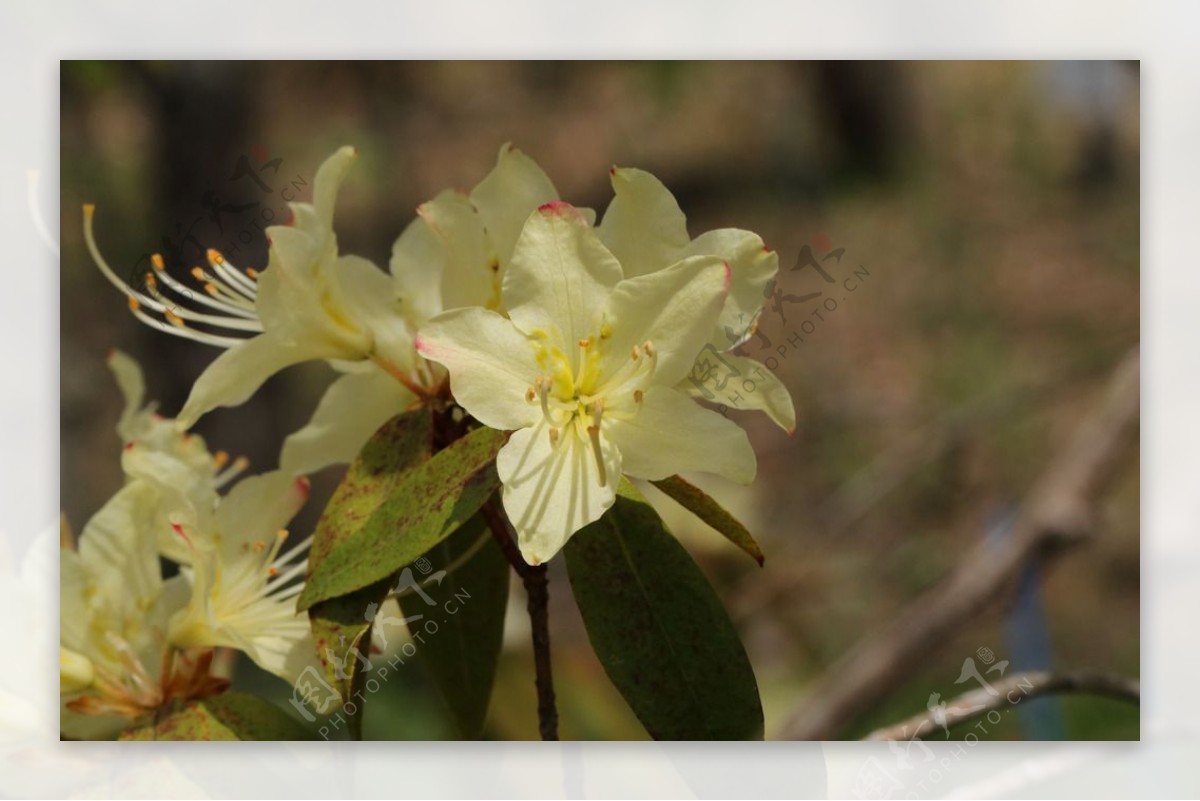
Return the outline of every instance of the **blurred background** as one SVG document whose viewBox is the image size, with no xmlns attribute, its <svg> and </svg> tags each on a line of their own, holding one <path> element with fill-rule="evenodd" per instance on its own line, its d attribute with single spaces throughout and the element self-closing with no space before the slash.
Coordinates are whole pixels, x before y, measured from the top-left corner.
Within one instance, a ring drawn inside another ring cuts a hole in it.
<svg viewBox="0 0 1200 801">
<path fill-rule="evenodd" d="M 641 166 L 664 180 L 688 216 L 691 235 L 725 225 L 755 230 L 780 254 L 781 269 L 756 336 L 742 349 L 775 369 L 797 401 L 798 429 L 790 438 L 760 415 L 730 414 L 747 427 L 759 455 L 759 478 L 750 489 L 699 479 L 750 527 L 768 556 L 762 569 L 663 497 L 653 498 L 719 592 L 743 637 L 762 692 L 769 739 L 809 697 L 816 680 L 854 645 L 880 631 L 985 537 L 999 538 L 1046 460 L 1061 449 L 1123 355 L 1139 341 L 1139 73 L 1135 62 L 266 63 L 63 62 L 61 121 L 61 504 L 76 531 L 120 485 L 119 444 L 113 430 L 122 402 L 103 360 L 113 346 L 141 360 L 151 395 L 172 415 L 216 350 L 142 327 L 91 262 L 82 243 L 80 205 L 94 201 L 99 246 L 117 271 L 136 280 L 159 250 L 180 278 L 212 246 L 242 266 L 265 266 L 263 227 L 287 218 L 282 191 L 295 185 L 304 199 L 318 163 L 342 143 L 358 146 L 361 160 L 342 188 L 336 222 L 340 248 L 386 266 L 392 242 L 423 202 L 445 187 L 471 188 L 493 166 L 500 145 L 509 140 L 540 162 L 566 201 L 603 211 L 610 197 L 609 166 Z M 1130 451 L 1104 499 L 1094 540 L 1023 581 L 1012 601 L 985 610 L 945 640 L 837 737 L 855 738 L 924 710 L 933 692 L 946 700 L 977 685 L 957 683 L 965 659 L 1009 661 L 1009 670 L 1051 669 L 1139 675 L 1139 494 L 1137 453 Z M 559 559 L 551 567 L 553 657 L 563 738 L 638 739 L 646 736 L 592 656 Z M 246 455 L 261 470 L 274 468 L 282 438 L 304 424 L 333 372 L 323 365 L 303 365 L 280 374 L 243 407 L 212 412 L 197 427 L 212 447 Z M 1073 695 L 1022 704 L 980 739 L 1137 739 L 1137 708 L 1114 701 Z M 523 594 L 515 588 L 488 729 L 489 737 L 526 739 L 538 736 Z M 416 664 L 382 689 L 366 717 L 367 737 L 424 739 L 450 736 L 439 700 Z M 314 476 L 314 497 L 293 528 L 309 532 L 342 470 Z M 237 682 L 282 700 L 290 689 L 246 663 L 237 666 Z"/>
</svg>

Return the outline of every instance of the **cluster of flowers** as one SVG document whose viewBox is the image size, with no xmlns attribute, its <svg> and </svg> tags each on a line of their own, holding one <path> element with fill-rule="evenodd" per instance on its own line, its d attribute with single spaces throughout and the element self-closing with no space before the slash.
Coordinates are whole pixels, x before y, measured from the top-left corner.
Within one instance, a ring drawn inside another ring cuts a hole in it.
<svg viewBox="0 0 1200 801">
<path fill-rule="evenodd" d="M 406 408 L 445 401 L 447 394 L 481 424 L 512 433 L 497 459 L 503 503 L 527 562 L 549 561 L 571 535 L 611 507 L 621 475 L 653 481 L 690 470 L 716 473 L 745 484 L 756 474 L 756 458 L 741 427 L 695 401 L 701 391 L 688 377 L 702 349 L 716 350 L 731 365 L 749 370 L 746 357 L 729 352 L 752 334 L 766 287 L 778 269 L 778 259 L 753 232 L 722 228 L 691 238 L 676 199 L 652 174 L 636 169 L 612 170 L 613 199 L 598 226 L 593 212 L 561 202 L 551 181 L 529 156 L 506 144 L 491 172 L 469 193 L 446 191 L 424 204 L 393 246 L 389 275 L 364 258 L 340 253 L 333 227 L 336 194 L 357 153 L 347 146 L 330 157 L 315 174 L 313 203 L 293 203 L 290 224 L 268 229 L 269 263 L 263 271 L 237 268 L 213 250 L 194 272 L 203 294 L 171 276 L 157 257 L 142 287 L 130 286 L 107 264 L 95 243 L 92 206 L 84 207 L 85 240 L 99 269 L 126 295 L 135 317 L 162 330 L 224 349 L 197 381 L 175 421 L 142 407 L 142 376 L 133 361 L 118 353 L 110 361 L 128 401 L 119 426 L 127 484 L 84 528 L 77 551 L 63 551 L 62 690 L 68 712 L 132 717 L 175 697 L 199 697 L 223 688 L 207 672 L 208 647 L 241 649 L 263 668 L 291 681 L 316 658 L 306 617 L 293 610 L 306 566 L 305 542 L 282 553 L 286 524 L 306 498 L 305 473 L 351 460 L 379 426 Z M 209 451 L 188 429 L 211 409 L 244 403 L 274 372 L 307 360 L 328 360 L 338 372 L 307 425 L 284 441 L 278 471 L 241 480 L 222 496 L 220 489 L 245 468 Z M 748 401 L 790 432 L 794 426 L 793 401 L 768 369 Z M 162 580 L 159 555 L 181 564 L 179 576 Z"/>
</svg>

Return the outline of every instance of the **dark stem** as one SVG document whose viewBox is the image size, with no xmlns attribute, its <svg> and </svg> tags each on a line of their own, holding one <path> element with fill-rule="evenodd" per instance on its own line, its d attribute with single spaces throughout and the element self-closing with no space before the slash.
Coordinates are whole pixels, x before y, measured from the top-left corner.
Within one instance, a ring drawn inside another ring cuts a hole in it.
<svg viewBox="0 0 1200 801">
<path fill-rule="evenodd" d="M 552 676 L 548 619 L 548 585 L 546 564 L 542 564 L 532 568 L 522 577 L 528 598 L 527 607 L 531 622 L 535 667 L 535 678 L 538 700 L 538 711 L 540 735 L 543 740 L 558 740 L 558 717 Z"/>
<path fill-rule="evenodd" d="M 373 621 L 367 628 L 354 647 L 355 657 L 353 668 L 354 672 L 351 681 L 350 697 L 359 699 L 355 703 L 355 710 L 354 714 L 347 713 L 347 728 L 350 739 L 354 741 L 361 741 L 363 737 L 363 723 L 365 710 L 364 695 L 361 691 L 365 688 L 366 673 L 363 669 L 363 663 L 368 661 L 373 630 Z"/>
<path fill-rule="evenodd" d="M 513 569 L 522 579 L 527 595 L 527 609 L 530 617 L 535 666 L 535 682 L 537 691 L 539 727 L 540 735 L 543 740 L 558 740 L 558 716 L 552 675 L 548 612 L 548 581 L 546 565 L 530 566 L 523 559 L 511 534 L 508 523 L 498 505 L 490 501 L 481 509 L 493 535 Z"/>
</svg>

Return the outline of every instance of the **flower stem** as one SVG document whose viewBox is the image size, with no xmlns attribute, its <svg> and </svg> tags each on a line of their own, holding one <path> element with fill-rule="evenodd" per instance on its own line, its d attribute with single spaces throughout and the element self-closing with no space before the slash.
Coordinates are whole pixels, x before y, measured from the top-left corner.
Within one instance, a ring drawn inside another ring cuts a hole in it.
<svg viewBox="0 0 1200 801">
<path fill-rule="evenodd" d="M 370 359 L 379 367 L 401 383 L 421 400 L 428 399 L 431 395 L 430 391 L 415 380 L 395 364 L 383 357 L 373 354 Z"/>
<path fill-rule="evenodd" d="M 535 664 L 535 677 L 538 699 L 539 730 L 543 740 L 558 740 L 557 724 L 558 718 L 551 666 L 548 618 L 548 582 L 546 565 L 542 564 L 532 568 L 522 577 L 528 598 L 527 607 L 530 616 Z"/>
<path fill-rule="evenodd" d="M 502 511 L 492 500 L 483 506 L 482 511 L 494 537 L 514 570 L 522 580 L 527 594 L 527 610 L 530 617 L 535 667 L 535 679 L 538 701 L 539 732 L 543 740 L 558 740 L 558 717 L 552 673 L 548 613 L 548 581 L 546 564 L 530 566 L 523 559 L 512 537 L 508 523 Z"/>
</svg>

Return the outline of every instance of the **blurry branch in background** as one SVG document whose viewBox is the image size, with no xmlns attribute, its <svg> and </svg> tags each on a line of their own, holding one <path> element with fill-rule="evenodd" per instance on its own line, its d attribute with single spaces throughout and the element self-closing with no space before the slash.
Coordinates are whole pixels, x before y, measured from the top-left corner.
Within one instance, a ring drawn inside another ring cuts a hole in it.
<svg viewBox="0 0 1200 801">
<path fill-rule="evenodd" d="M 915 737 L 924 737 L 940 728 L 945 730 L 985 715 L 990 711 L 1016 705 L 1038 696 L 1060 693 L 1087 693 L 1140 704 L 1140 683 L 1137 679 L 1098 674 L 1055 675 L 1047 672 L 1028 672 L 1014 675 L 992 683 L 989 688 L 980 688 L 964 694 L 950 701 L 943 707 L 916 715 L 900 723 L 876 730 L 863 739 L 870 740 L 910 740 Z"/>
<path fill-rule="evenodd" d="M 781 739 L 835 739 L 860 715 L 890 694 L 907 674 L 963 624 L 971 620 L 1014 583 L 1024 566 L 1061 548 L 1085 540 L 1093 530 L 1093 508 L 1137 426 L 1140 405 L 1138 348 L 1134 348 L 1121 362 L 1113 374 L 1100 405 L 1079 425 L 1069 446 L 1053 460 L 1034 483 L 1008 538 L 1001 546 L 987 541 L 977 546 L 952 573 L 907 607 L 888 628 L 864 640 L 825 672 L 808 694 L 809 701 L 800 706 L 782 726 Z"/>
</svg>

